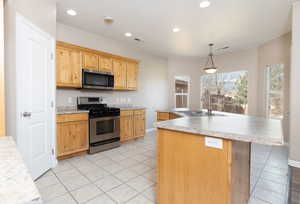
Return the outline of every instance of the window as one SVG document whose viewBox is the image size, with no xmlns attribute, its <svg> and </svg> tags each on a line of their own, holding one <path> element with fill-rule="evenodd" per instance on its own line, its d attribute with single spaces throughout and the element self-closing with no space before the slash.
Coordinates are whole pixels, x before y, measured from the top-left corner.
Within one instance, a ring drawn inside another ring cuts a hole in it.
<svg viewBox="0 0 300 204">
<path fill-rule="evenodd" d="M 246 114 L 248 105 L 247 99 L 248 93 L 248 71 L 238 71 L 240 72 L 221 73 L 201 76 L 201 107 L 204 109 L 208 109 L 209 105 L 209 97 L 210 99 L 210 103 L 212 110 L 226 112 L 242 114 Z"/>
<path fill-rule="evenodd" d="M 284 77 L 284 65 L 282 64 L 277 64 L 279 65 L 274 65 L 267 67 L 266 74 L 267 80 L 267 95 L 266 93 L 267 99 L 266 98 L 267 105 L 266 103 L 267 116 L 271 118 L 275 118 L 279 119 L 283 117 L 283 97 Z"/>
<path fill-rule="evenodd" d="M 189 88 L 190 78 L 188 77 L 180 76 L 176 76 L 175 79 L 175 107 L 176 109 L 181 108 L 188 108 L 189 106 Z"/>
</svg>

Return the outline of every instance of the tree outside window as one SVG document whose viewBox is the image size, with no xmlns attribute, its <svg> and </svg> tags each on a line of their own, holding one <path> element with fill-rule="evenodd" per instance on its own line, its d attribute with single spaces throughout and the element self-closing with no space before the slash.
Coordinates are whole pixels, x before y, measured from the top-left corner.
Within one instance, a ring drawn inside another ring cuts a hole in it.
<svg viewBox="0 0 300 204">
<path fill-rule="evenodd" d="M 283 117 L 283 97 L 284 91 L 283 93 L 284 87 L 284 65 L 282 64 L 277 64 L 279 65 L 274 65 L 267 67 L 266 73 L 267 79 L 267 95 L 266 93 L 267 99 L 266 98 L 267 103 L 266 106 L 267 112 L 267 116 L 271 118 L 280 119 Z"/>
<path fill-rule="evenodd" d="M 209 75 L 205 75 L 201 77 L 201 92 L 202 90 L 201 99 L 201 105 L 203 109 L 207 109 L 208 107 L 207 93 L 209 93 L 212 106 L 212 109 L 216 111 L 220 111 L 233 113 L 246 114 L 248 107 L 248 71 L 238 71 L 240 72 L 220 73 Z"/>
<path fill-rule="evenodd" d="M 175 79 L 175 107 L 176 109 L 183 108 L 188 108 L 189 106 L 189 88 L 190 78 L 186 76 L 176 76 Z"/>
</svg>

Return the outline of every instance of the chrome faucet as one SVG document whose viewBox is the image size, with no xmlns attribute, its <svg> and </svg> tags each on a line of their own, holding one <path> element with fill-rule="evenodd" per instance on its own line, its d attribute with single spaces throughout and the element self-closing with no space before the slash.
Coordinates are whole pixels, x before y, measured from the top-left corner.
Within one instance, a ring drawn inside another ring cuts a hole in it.
<svg viewBox="0 0 300 204">
<path fill-rule="evenodd" d="M 209 90 L 206 90 L 204 96 L 205 101 L 208 107 L 207 108 L 207 114 L 208 116 L 212 116 L 213 114 L 213 110 L 211 100 L 211 95 Z"/>
</svg>

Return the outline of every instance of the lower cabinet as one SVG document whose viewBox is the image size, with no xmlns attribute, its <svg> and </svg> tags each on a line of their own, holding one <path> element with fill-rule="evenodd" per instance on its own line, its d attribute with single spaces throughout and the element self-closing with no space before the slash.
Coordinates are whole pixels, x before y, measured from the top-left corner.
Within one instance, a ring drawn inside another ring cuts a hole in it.
<svg viewBox="0 0 300 204">
<path fill-rule="evenodd" d="M 166 112 L 157 112 L 157 121 L 162 121 L 175 119 L 183 117 L 182 116 L 172 113 Z"/>
<path fill-rule="evenodd" d="M 120 131 L 121 142 L 128 141 L 137 138 L 146 136 L 145 135 L 145 110 L 124 110 L 122 111 L 121 112 Z"/>
<path fill-rule="evenodd" d="M 79 113 L 81 114 L 65 114 L 57 115 L 57 155 L 58 159 L 62 159 L 67 158 L 81 154 L 85 154 L 89 147 L 88 114 L 84 113 L 85 114 Z"/>
</svg>

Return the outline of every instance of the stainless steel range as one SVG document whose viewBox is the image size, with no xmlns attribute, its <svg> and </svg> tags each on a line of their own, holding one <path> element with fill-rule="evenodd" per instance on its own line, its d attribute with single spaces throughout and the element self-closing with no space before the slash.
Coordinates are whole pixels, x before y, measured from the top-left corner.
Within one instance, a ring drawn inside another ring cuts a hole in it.
<svg viewBox="0 0 300 204">
<path fill-rule="evenodd" d="M 78 97 L 77 105 L 79 110 L 89 110 L 89 142 L 90 144 L 89 153 L 94 153 L 106 150 L 120 146 L 120 108 L 111 108 L 106 105 L 101 103 L 102 99 L 99 97 Z"/>
</svg>

